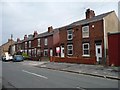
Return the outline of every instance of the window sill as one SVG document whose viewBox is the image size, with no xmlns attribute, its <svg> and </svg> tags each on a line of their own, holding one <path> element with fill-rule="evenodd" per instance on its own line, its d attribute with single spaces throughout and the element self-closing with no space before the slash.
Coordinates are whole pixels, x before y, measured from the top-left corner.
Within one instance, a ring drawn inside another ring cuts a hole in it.
<svg viewBox="0 0 120 90">
<path fill-rule="evenodd" d="M 87 37 L 81 37 L 84 39 L 85 38 L 89 38 L 89 36 L 85 36 Z"/>
<path fill-rule="evenodd" d="M 68 54 L 68 56 L 73 56 L 73 54 Z"/>
<path fill-rule="evenodd" d="M 90 57 L 90 55 L 81 55 L 84 57 Z"/>
</svg>

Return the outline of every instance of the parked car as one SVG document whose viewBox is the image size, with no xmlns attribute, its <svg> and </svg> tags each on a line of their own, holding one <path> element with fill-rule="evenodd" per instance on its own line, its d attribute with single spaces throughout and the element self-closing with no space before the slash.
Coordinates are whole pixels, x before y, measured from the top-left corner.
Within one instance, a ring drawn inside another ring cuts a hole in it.
<svg viewBox="0 0 120 90">
<path fill-rule="evenodd" d="M 9 55 L 7 51 L 3 57 L 2 55 L 2 61 L 9 61 L 13 60 L 13 56 L 11 56 L 10 53 Z"/>
<path fill-rule="evenodd" d="M 13 61 L 15 62 L 19 62 L 24 60 L 24 59 L 22 55 L 14 55 Z"/>
</svg>

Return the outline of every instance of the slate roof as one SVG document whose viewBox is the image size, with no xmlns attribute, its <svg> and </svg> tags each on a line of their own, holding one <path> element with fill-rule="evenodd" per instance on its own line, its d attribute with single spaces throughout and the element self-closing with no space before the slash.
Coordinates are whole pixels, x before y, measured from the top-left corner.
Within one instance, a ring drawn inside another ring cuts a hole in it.
<svg viewBox="0 0 120 90">
<path fill-rule="evenodd" d="M 88 24 L 88 23 L 97 21 L 101 20 L 106 16 L 115 11 L 109 11 L 111 12 L 104 13 L 93 17 L 89 19 L 85 19 L 74 22 L 72 24 L 68 25 L 68 29 L 69 28 L 73 26 L 80 25 Z"/>
<path fill-rule="evenodd" d="M 101 20 L 106 16 L 115 11 L 109 11 L 111 12 L 104 13 L 93 17 L 89 19 L 85 19 L 77 21 L 63 27 L 67 27 L 68 29 L 73 27 L 74 26 L 87 24 L 91 22 L 93 22 Z M 53 35 L 53 33 L 58 30 L 60 29 L 58 28 L 54 29 L 54 32 L 51 32 L 46 31 L 46 32 L 39 34 L 38 35 L 36 38 L 44 37 L 48 36 Z M 21 40 L 21 42 L 32 40 L 34 39 L 34 37 L 32 38 L 27 38 L 27 40 Z M 60 28 L 62 28 L 61 26 Z M 17 42 L 16 41 L 16 43 L 17 43 Z"/>
<path fill-rule="evenodd" d="M 53 35 L 53 32 L 47 32 L 49 31 L 45 32 L 37 35 L 39 36 L 37 37 L 44 37 L 48 36 Z"/>
</svg>

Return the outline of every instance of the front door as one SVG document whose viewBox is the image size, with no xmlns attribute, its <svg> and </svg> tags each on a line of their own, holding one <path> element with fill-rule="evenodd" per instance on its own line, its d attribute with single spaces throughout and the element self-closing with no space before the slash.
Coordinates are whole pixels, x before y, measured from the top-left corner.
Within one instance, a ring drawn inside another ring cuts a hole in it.
<svg viewBox="0 0 120 90">
<path fill-rule="evenodd" d="M 50 49 L 50 56 L 53 56 L 53 51 L 54 50 Z"/>
<path fill-rule="evenodd" d="M 96 45 L 96 55 L 97 61 L 100 65 L 102 58 L 102 46 L 100 45 Z"/>
<path fill-rule="evenodd" d="M 64 57 L 64 46 L 61 46 L 61 57 Z"/>
</svg>

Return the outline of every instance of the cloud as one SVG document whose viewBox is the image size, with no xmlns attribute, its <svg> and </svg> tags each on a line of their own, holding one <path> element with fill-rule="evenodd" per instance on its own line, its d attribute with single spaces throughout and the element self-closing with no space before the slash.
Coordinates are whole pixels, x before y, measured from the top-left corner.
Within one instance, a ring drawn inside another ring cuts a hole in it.
<svg viewBox="0 0 120 90">
<path fill-rule="evenodd" d="M 18 37 L 22 39 L 25 34 L 30 34 L 34 32 L 34 30 L 36 30 L 40 33 L 46 31 L 47 31 L 48 26 L 53 26 L 53 28 L 57 28 L 71 23 L 75 21 L 80 20 L 85 18 L 85 10 L 88 8 L 90 8 L 94 10 L 96 14 L 96 15 L 104 13 L 112 10 L 116 10 L 117 13 L 117 4 L 115 1 L 114 3 L 108 2 L 101 3 L 97 2 L 59 2 L 61 3 L 57 2 L 25 2 L 16 0 L 20 2 L 11 2 L 7 1 L 2 2 L 2 16 L 0 16 L 1 19 L 2 17 L 2 34 L 4 35 L 3 38 L 3 43 L 5 43 L 10 36 L 12 34 L 13 34 L 15 41 L 17 37 Z"/>
</svg>

